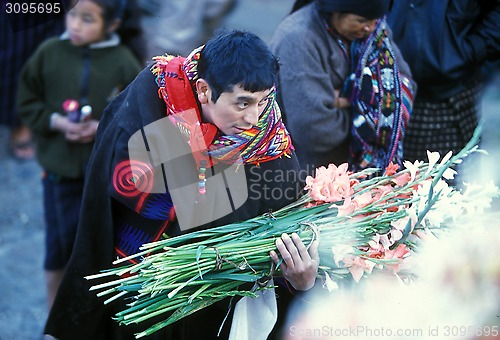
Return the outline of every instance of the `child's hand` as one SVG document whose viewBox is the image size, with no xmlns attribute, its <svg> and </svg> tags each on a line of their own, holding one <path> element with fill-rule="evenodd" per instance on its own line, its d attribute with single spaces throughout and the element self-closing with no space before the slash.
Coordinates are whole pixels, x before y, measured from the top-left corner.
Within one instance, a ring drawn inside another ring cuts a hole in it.
<svg viewBox="0 0 500 340">
<path fill-rule="evenodd" d="M 79 134 L 77 138 L 76 142 L 84 143 L 88 143 L 92 142 L 95 138 L 98 126 L 98 121 L 94 119 L 89 119 L 88 121 L 77 123 L 78 126 L 79 124 Z"/>
<path fill-rule="evenodd" d="M 283 260 L 280 265 L 281 270 L 285 279 L 297 290 L 307 291 L 314 286 L 318 270 L 319 261 L 318 246 L 319 245 L 318 241 L 313 241 L 308 251 L 299 236 L 295 233 L 293 233 L 291 238 L 287 234 L 283 234 L 282 237 L 276 240 L 276 246 Z M 275 251 L 271 251 L 270 255 L 274 263 L 278 265 L 279 257 Z"/>
<path fill-rule="evenodd" d="M 79 143 L 89 143 L 94 140 L 98 125 L 98 121 L 93 119 L 83 122 L 76 123 L 72 122 L 65 116 L 60 116 L 55 122 L 53 128 L 63 133 L 68 141 Z"/>
</svg>

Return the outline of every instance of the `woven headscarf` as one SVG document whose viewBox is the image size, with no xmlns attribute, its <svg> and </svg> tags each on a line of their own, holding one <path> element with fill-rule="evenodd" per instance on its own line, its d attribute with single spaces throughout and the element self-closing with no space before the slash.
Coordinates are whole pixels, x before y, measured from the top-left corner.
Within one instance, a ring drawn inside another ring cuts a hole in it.
<svg viewBox="0 0 500 340">
<path fill-rule="evenodd" d="M 282 156 L 289 156 L 293 148 L 289 134 L 282 121 L 281 112 L 275 99 L 276 95 L 275 88 L 271 93 L 267 104 L 256 125 L 249 129 L 234 135 L 223 135 L 214 124 L 202 122 L 200 108 L 195 96 L 195 83 L 198 78 L 197 66 L 203 46 L 192 52 L 187 58 L 170 56 L 170 55 L 154 57 L 156 62 L 152 69 L 159 88 L 159 95 L 165 102 L 167 106 L 167 115 L 170 119 L 186 137 L 198 166 L 200 170 L 200 181 L 204 180 L 205 168 L 219 162 L 231 164 L 237 163 L 250 164 L 256 164 L 273 160 Z M 204 194 L 204 188 L 200 185 L 200 193 Z"/>
<path fill-rule="evenodd" d="M 385 169 L 391 162 L 401 165 L 403 154 L 403 139 L 412 108 L 413 102 L 413 92 L 409 79 L 400 74 L 391 44 L 386 32 L 386 24 L 385 19 L 380 19 L 373 33 L 365 40 L 354 40 L 351 45 L 351 59 L 353 72 L 346 82 L 343 96 L 350 98 L 353 109 L 350 149 L 350 166 L 354 171 L 370 167 Z"/>
</svg>

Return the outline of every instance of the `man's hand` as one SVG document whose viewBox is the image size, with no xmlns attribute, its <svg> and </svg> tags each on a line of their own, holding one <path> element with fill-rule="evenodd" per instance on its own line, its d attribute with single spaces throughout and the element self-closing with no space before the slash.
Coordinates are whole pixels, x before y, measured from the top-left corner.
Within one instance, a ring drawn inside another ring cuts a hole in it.
<svg viewBox="0 0 500 340">
<path fill-rule="evenodd" d="M 276 240 L 276 246 L 283 260 L 279 267 L 283 274 L 285 279 L 297 290 L 303 291 L 308 290 L 314 286 L 315 280 L 317 275 L 319 262 L 318 245 L 319 245 L 318 241 L 313 241 L 308 251 L 299 236 L 294 232 L 291 237 L 285 233 L 280 238 Z M 271 251 L 270 254 L 272 260 L 277 265 L 279 261 L 279 257 L 275 251 Z"/>
</svg>

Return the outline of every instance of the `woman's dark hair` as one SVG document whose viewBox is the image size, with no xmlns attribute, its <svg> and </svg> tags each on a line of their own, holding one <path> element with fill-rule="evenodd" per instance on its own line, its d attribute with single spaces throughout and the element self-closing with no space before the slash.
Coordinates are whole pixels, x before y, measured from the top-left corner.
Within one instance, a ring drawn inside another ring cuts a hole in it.
<svg viewBox="0 0 500 340">
<path fill-rule="evenodd" d="M 296 0 L 292 8 L 292 13 L 312 2 L 316 2 L 319 10 L 322 14 L 335 12 L 355 14 L 370 19 L 376 19 L 381 18 L 389 11 L 392 0 Z"/>
<path fill-rule="evenodd" d="M 292 8 L 291 13 L 292 13 L 303 7 L 308 4 L 314 1 L 315 0 L 296 0 Z"/>
<path fill-rule="evenodd" d="M 278 59 L 272 53 L 264 41 L 254 34 L 249 32 L 235 30 L 230 32 L 222 32 L 207 42 L 201 52 L 197 70 L 199 77 L 205 79 L 212 90 L 212 94 L 211 101 L 216 102 L 222 92 L 231 92 L 234 85 L 241 85 L 244 90 L 252 92 L 258 92 L 271 88 L 276 84 L 279 67 Z"/>
</svg>

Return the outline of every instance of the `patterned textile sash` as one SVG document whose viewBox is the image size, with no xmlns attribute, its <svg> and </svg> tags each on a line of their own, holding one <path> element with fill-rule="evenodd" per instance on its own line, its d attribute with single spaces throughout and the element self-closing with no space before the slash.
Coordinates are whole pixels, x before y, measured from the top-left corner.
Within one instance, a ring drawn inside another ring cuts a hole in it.
<svg viewBox="0 0 500 340">
<path fill-rule="evenodd" d="M 351 64 L 353 72 L 345 83 L 343 96 L 350 99 L 353 111 L 350 146 L 350 159 L 349 164 L 354 171 L 370 167 L 385 169 L 391 162 L 401 165 L 403 158 L 403 141 L 413 104 L 413 91 L 410 80 L 400 73 L 394 55 L 390 40 L 387 35 L 385 19 L 379 20 L 373 33 L 365 40 L 356 40 L 351 43 Z"/>
<path fill-rule="evenodd" d="M 173 124 L 177 126 L 188 142 L 200 171 L 219 162 L 231 164 L 237 163 L 250 164 L 257 164 L 275 159 L 284 155 L 288 157 L 293 149 L 290 136 L 283 123 L 280 110 L 276 100 L 276 89 L 270 94 L 268 102 L 256 125 L 249 129 L 234 135 L 223 135 L 214 124 L 202 122 L 199 105 L 195 98 L 195 83 L 198 78 L 197 65 L 202 47 L 196 49 L 186 58 L 168 55 L 152 58 L 157 62 L 152 66 L 152 71 L 156 77 L 159 95 L 165 102 L 167 106 L 167 115 Z"/>
</svg>

